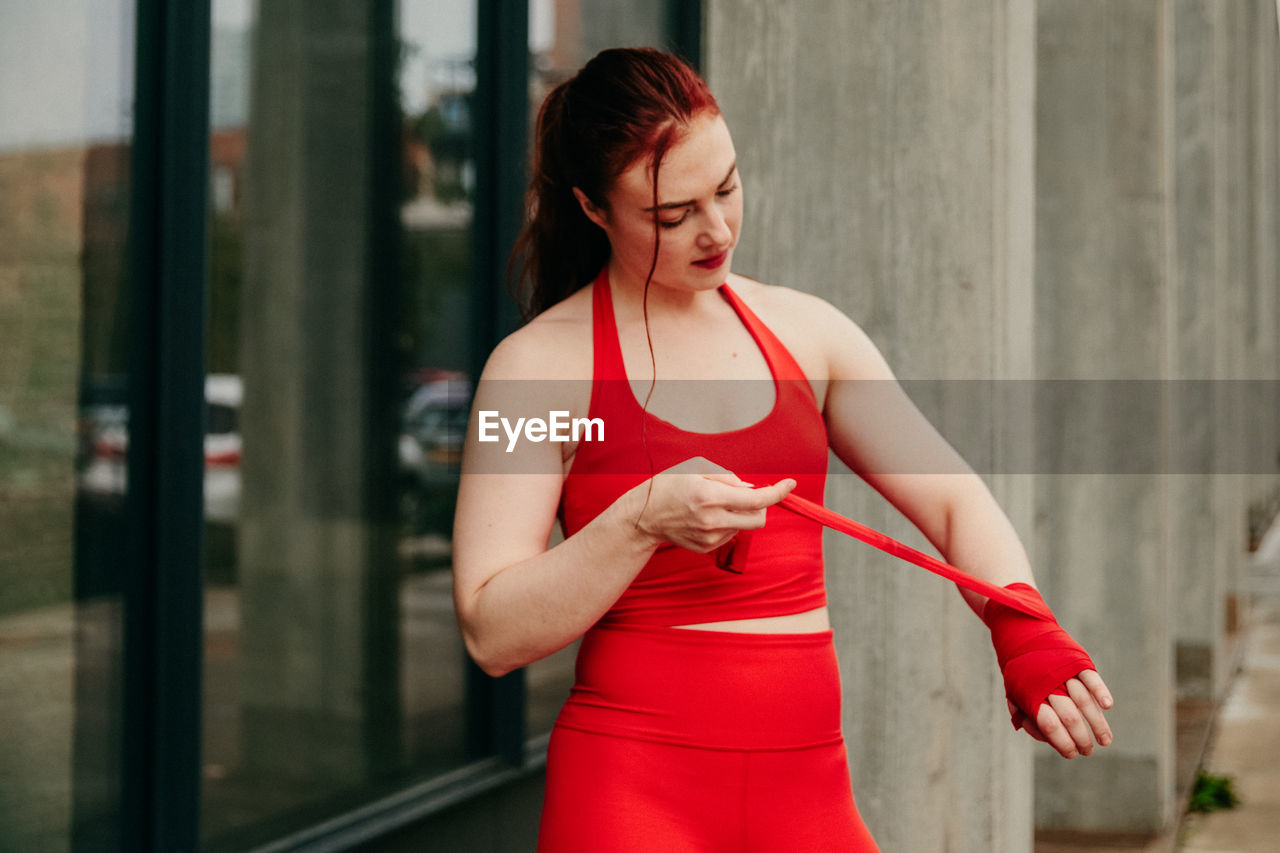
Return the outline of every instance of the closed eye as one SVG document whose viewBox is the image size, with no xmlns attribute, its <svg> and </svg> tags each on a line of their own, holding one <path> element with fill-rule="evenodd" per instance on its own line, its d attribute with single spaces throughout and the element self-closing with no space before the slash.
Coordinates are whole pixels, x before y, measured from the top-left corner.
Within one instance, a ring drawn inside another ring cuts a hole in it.
<svg viewBox="0 0 1280 853">
<path fill-rule="evenodd" d="M 689 210 L 687 207 L 680 218 L 676 220 L 659 220 L 659 224 L 664 228 L 670 229 L 677 227 L 685 222 L 689 214 Z M 723 198 L 731 196 L 740 186 L 736 184 L 717 191 L 716 196 Z"/>
</svg>

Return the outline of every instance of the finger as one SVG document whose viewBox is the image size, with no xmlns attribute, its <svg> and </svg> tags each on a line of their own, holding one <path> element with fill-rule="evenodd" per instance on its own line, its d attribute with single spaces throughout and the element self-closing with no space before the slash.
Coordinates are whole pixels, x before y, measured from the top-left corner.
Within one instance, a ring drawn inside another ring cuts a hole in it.
<svg viewBox="0 0 1280 853">
<path fill-rule="evenodd" d="M 696 553 L 708 553 L 716 550 L 727 544 L 731 540 L 741 531 L 735 527 L 726 527 L 707 529 L 691 534 L 686 540 L 682 540 L 681 546 Z"/>
<path fill-rule="evenodd" d="M 701 475 L 704 479 L 714 482 L 721 483 L 738 488 L 754 488 L 754 484 L 744 481 L 731 472 L 715 472 L 713 473 L 705 473 Z"/>
<path fill-rule="evenodd" d="M 1108 746 L 1112 741 L 1112 734 L 1101 708 L 1088 688 L 1077 678 L 1072 678 L 1065 683 L 1070 697 L 1083 715 L 1097 742 L 1102 746 Z"/>
<path fill-rule="evenodd" d="M 735 533 L 740 530 L 754 530 L 766 527 L 767 519 L 766 509 L 747 511 L 726 511 L 724 523 L 735 528 Z"/>
<path fill-rule="evenodd" d="M 763 528 L 766 524 L 767 518 L 766 509 L 758 509 L 737 511 L 721 506 L 709 507 L 702 517 L 702 527 L 707 530 L 717 532 L 723 529 L 731 530 L 734 535 L 743 530 L 753 530 Z"/>
<path fill-rule="evenodd" d="M 794 478 L 786 478 L 773 484 L 773 488 L 780 489 L 783 498 L 797 487 L 798 483 Z"/>
<path fill-rule="evenodd" d="M 1016 727 L 1025 731 L 1029 736 L 1038 741 L 1043 742 L 1048 742 L 1035 723 L 1020 709 L 1015 706 L 1012 701 L 1007 700 L 1007 704 L 1012 718 L 1016 715 Z"/>
<path fill-rule="evenodd" d="M 1092 734 L 1082 713 L 1070 696 L 1064 696 L 1055 693 L 1048 696 L 1049 703 L 1057 713 L 1060 720 L 1066 729 L 1079 754 L 1087 756 L 1092 753 L 1094 745 Z"/>
<path fill-rule="evenodd" d="M 796 487 L 795 479 L 787 478 L 773 485 L 732 493 L 725 496 L 723 506 L 727 509 L 737 512 L 746 512 L 764 509 L 777 503 Z"/>
<path fill-rule="evenodd" d="M 1034 722 L 1024 715 L 1019 725 L 1027 734 L 1035 740 L 1042 743 L 1049 743 L 1048 739 Z"/>
<path fill-rule="evenodd" d="M 1078 753 L 1078 749 L 1071 735 L 1054 708 L 1046 703 L 1041 703 L 1037 712 L 1036 723 L 1050 745 L 1066 759 L 1073 759 Z"/>
<path fill-rule="evenodd" d="M 1104 709 L 1110 709 L 1114 704 L 1114 700 L 1109 690 L 1098 673 L 1094 670 L 1084 670 L 1077 677 L 1092 695 L 1100 707 Z"/>
</svg>

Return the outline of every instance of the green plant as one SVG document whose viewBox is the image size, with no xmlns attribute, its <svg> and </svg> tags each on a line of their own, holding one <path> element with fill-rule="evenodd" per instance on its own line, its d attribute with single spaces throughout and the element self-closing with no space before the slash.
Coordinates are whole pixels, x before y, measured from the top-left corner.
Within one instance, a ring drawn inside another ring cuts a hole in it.
<svg viewBox="0 0 1280 853">
<path fill-rule="evenodd" d="M 1190 798 L 1189 811 L 1205 813 L 1223 809 L 1229 809 L 1239 805 L 1241 801 L 1234 787 L 1234 779 L 1229 776 L 1215 776 L 1201 769 L 1198 774 Z"/>
</svg>

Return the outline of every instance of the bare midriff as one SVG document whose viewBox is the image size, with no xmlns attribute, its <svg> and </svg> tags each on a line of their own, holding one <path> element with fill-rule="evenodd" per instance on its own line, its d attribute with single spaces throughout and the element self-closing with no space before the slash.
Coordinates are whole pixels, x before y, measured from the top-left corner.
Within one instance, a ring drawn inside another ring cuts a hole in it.
<svg viewBox="0 0 1280 853">
<path fill-rule="evenodd" d="M 806 612 L 777 616 L 671 626 L 675 628 L 743 633 L 781 634 L 786 633 L 810 633 L 828 630 L 830 625 L 828 608 L 824 606 Z"/>
</svg>

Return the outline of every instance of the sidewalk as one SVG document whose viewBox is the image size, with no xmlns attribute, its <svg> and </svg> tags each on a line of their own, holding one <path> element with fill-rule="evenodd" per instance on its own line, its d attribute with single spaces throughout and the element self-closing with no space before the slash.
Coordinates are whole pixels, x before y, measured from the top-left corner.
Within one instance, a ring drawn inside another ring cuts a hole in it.
<svg viewBox="0 0 1280 853">
<path fill-rule="evenodd" d="M 1226 698 L 1216 712 L 1211 702 L 1204 700 L 1179 702 L 1177 712 L 1176 780 L 1180 808 L 1185 806 L 1191 783 L 1200 767 L 1213 775 L 1234 777 L 1234 789 L 1243 802 L 1234 809 L 1206 814 L 1185 814 L 1176 830 L 1154 838 L 1084 836 L 1063 834 L 1038 834 L 1034 853 L 1267 853 L 1280 849 L 1280 522 L 1275 523 L 1249 564 L 1246 594 L 1252 605 L 1246 607 L 1239 672 L 1233 678 Z"/>
<path fill-rule="evenodd" d="M 1179 850 L 1206 853 L 1265 853 L 1280 849 L 1280 527 L 1274 524 L 1251 566 L 1249 579 L 1253 602 L 1245 632 L 1242 665 L 1217 716 L 1204 767 L 1210 774 L 1234 777 L 1234 789 L 1243 802 L 1234 809 L 1206 814 L 1188 815 L 1179 832 Z"/>
</svg>

